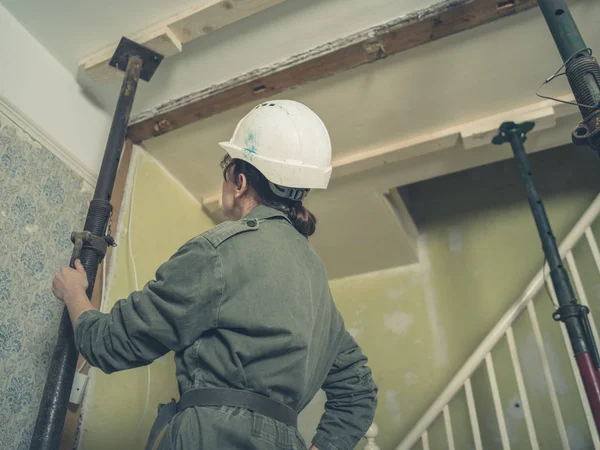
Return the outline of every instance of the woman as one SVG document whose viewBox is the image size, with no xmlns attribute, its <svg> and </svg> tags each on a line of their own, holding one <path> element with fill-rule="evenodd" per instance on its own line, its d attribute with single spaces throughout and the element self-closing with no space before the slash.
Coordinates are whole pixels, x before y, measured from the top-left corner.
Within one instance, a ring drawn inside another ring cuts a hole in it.
<svg viewBox="0 0 600 450">
<path fill-rule="evenodd" d="M 147 449 L 306 449 L 296 426 L 297 413 L 304 409 L 321 387 L 326 391 L 328 401 L 311 448 L 317 450 L 346 450 L 353 449 L 373 421 L 377 391 L 363 353 L 347 331 L 331 297 L 325 268 L 306 239 L 315 232 L 316 219 L 301 203 L 311 188 L 327 188 L 331 173 L 331 145 L 326 128 L 316 114 L 300 103 L 289 101 L 274 101 L 258 105 L 239 123 L 230 142 L 220 144 L 228 152 L 223 162 L 222 200 L 224 213 L 230 220 L 187 242 L 168 262 L 164 263 L 143 290 L 117 302 L 108 315 L 95 310 L 86 297 L 87 278 L 79 261 L 75 269 L 63 268 L 54 279 L 53 293 L 67 305 L 74 328 L 77 348 L 89 363 L 107 373 L 143 366 L 174 350 L 181 401 L 163 406 L 151 433 Z"/>
</svg>

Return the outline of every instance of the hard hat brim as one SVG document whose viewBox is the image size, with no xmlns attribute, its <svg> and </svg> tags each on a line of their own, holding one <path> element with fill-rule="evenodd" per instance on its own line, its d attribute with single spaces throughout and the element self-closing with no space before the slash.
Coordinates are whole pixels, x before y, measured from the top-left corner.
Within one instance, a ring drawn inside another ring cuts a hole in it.
<svg viewBox="0 0 600 450">
<path fill-rule="evenodd" d="M 279 161 L 272 159 L 266 158 L 249 149 L 245 150 L 229 142 L 222 142 L 218 145 L 223 148 L 229 155 L 232 159 L 238 159 L 246 161 L 255 167 L 271 182 L 285 187 L 309 189 L 326 189 L 330 180 L 332 171 L 331 166 L 325 170 L 318 167 L 304 165 L 298 162 L 286 161 Z"/>
</svg>

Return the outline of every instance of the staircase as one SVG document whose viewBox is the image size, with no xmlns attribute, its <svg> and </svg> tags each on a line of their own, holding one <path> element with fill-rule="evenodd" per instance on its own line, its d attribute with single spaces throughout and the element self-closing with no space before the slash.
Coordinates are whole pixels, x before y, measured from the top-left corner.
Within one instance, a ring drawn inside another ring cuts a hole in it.
<svg viewBox="0 0 600 450">
<path fill-rule="evenodd" d="M 424 450 L 509 449 L 527 450 L 552 449 L 600 449 L 600 442 L 564 325 L 553 321 L 550 316 L 557 302 L 547 265 L 540 269 L 521 295 L 499 321 L 436 400 L 411 430 L 396 450 L 420 449 Z M 581 303 L 589 307 L 588 297 L 593 287 L 600 297 L 600 252 L 593 228 L 600 233 L 600 193 L 561 244 L 559 250 Z M 596 342 L 600 344 L 593 312 L 600 314 L 600 301 L 592 302 L 589 318 Z"/>
</svg>

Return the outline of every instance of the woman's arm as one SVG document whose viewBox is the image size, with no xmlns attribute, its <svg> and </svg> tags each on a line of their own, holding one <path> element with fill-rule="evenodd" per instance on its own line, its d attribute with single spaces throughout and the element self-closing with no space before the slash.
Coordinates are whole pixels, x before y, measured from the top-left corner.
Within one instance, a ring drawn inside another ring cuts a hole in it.
<svg viewBox="0 0 600 450">
<path fill-rule="evenodd" d="M 372 424 L 377 404 L 377 387 L 372 377 L 370 368 L 366 366 L 367 360 L 358 345 L 344 328 L 341 346 L 336 359 L 322 387 L 327 396 L 325 411 L 318 426 L 317 433 L 313 440 L 313 445 L 322 450 L 349 450 L 353 449 Z"/>
<path fill-rule="evenodd" d="M 202 235 L 188 242 L 168 261 L 159 267 L 155 279 L 146 284 L 142 291 L 133 292 L 129 297 L 118 301 L 107 315 L 93 308 L 85 295 L 87 281 L 80 263 L 77 269 L 63 268 L 53 282 L 53 290 L 56 296 L 65 302 L 74 326 L 75 342 L 78 350 L 90 364 L 108 373 L 146 365 L 171 350 L 178 351 L 188 347 L 204 332 L 217 326 L 217 317 L 223 290 L 223 281 L 219 258 L 213 246 Z"/>
</svg>

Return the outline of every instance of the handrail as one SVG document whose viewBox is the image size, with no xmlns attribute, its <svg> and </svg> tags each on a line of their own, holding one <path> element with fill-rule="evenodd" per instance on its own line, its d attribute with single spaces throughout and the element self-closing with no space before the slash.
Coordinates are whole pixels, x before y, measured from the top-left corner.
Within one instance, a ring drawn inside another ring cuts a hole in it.
<svg viewBox="0 0 600 450">
<path fill-rule="evenodd" d="M 545 268 L 541 268 L 528 285 L 521 296 L 516 300 L 461 368 L 446 388 L 407 435 L 396 450 L 410 450 L 442 412 L 447 405 L 484 360 L 486 356 L 504 335 L 509 327 L 519 316 L 543 286 Z M 600 195 L 599 193 L 559 246 L 560 255 L 564 258 L 583 236 L 600 213 Z"/>
</svg>

